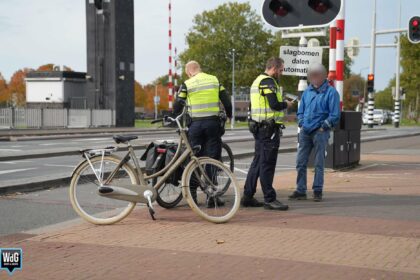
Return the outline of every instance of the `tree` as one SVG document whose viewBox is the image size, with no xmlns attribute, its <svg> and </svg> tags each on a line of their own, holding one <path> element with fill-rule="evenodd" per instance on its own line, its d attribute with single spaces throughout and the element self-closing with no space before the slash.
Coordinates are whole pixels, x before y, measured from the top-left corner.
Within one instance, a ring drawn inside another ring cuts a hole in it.
<svg viewBox="0 0 420 280">
<path fill-rule="evenodd" d="M 409 42 L 406 36 L 401 36 L 401 64 L 402 68 L 401 81 L 401 86 L 406 89 L 406 98 L 404 102 L 406 108 L 410 108 L 415 111 L 415 115 L 418 116 L 420 115 L 420 107 L 417 105 L 418 99 L 417 97 L 420 93 L 420 44 L 413 44 Z"/>
<path fill-rule="evenodd" d="M 53 63 L 49 63 L 49 64 L 42 65 L 38 67 L 36 71 L 53 71 L 54 65 Z"/>
<path fill-rule="evenodd" d="M 21 106 L 25 105 L 26 103 L 26 89 L 25 78 L 28 72 L 33 71 L 33 70 L 28 68 L 24 68 L 17 71 L 12 76 L 8 85 L 8 89 L 9 95 L 12 99 L 15 98 L 16 105 Z"/>
<path fill-rule="evenodd" d="M 394 109 L 394 101 L 392 95 L 392 87 L 395 87 L 395 78 L 394 78 L 390 80 L 388 85 L 384 90 L 380 91 L 375 94 L 375 106 L 376 108 L 385 109 L 393 111 Z"/>
<path fill-rule="evenodd" d="M 204 71 L 216 75 L 224 86 L 229 89 L 231 88 L 232 72 L 232 49 L 235 49 L 236 59 L 236 76 L 235 78 L 237 86 L 249 86 L 259 73 L 263 71 L 265 62 L 272 53 L 272 45 L 275 38 L 272 33 L 264 28 L 260 15 L 256 11 L 252 10 L 249 3 L 225 3 L 210 11 L 206 11 L 196 16 L 193 21 L 193 26 L 187 35 L 186 40 L 188 47 L 179 57 L 184 65 L 190 60 L 196 60 L 201 64 Z"/>
<path fill-rule="evenodd" d="M 5 80 L 1 73 L 0 74 L 0 105 L 4 104 L 5 105 L 10 101 L 10 97 L 6 81 Z"/>
<path fill-rule="evenodd" d="M 355 109 L 359 102 L 359 97 L 360 96 L 364 96 L 364 93 L 366 82 L 360 75 L 354 75 L 354 74 L 344 81 L 344 89 L 343 100 L 344 110 L 355 110 Z M 358 92 L 358 96 L 353 96 L 353 92 Z"/>
<path fill-rule="evenodd" d="M 138 81 L 135 81 L 135 107 L 145 107 L 145 103 L 146 95 L 144 88 Z"/>
</svg>

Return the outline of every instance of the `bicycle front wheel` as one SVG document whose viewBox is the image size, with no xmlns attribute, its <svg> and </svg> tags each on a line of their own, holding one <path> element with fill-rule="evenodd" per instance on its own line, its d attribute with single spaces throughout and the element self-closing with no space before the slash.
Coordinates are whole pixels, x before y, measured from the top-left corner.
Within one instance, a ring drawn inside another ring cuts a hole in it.
<svg viewBox="0 0 420 280">
<path fill-rule="evenodd" d="M 198 162 L 193 160 L 189 163 L 184 172 L 182 180 L 183 184 L 183 194 L 193 211 L 201 217 L 208 221 L 215 223 L 224 223 L 232 219 L 240 207 L 240 189 L 237 181 L 230 169 L 221 162 L 210 158 L 199 158 Z"/>
<path fill-rule="evenodd" d="M 108 185 L 116 186 L 121 185 L 137 184 L 137 178 L 136 174 L 131 166 L 127 164 L 122 165 L 118 170 L 116 170 L 121 160 L 113 156 L 104 156 L 103 161 L 101 156 L 90 158 L 91 165 L 86 159 L 76 168 L 72 178 L 69 191 L 71 204 L 76 212 L 85 220 L 94 224 L 106 225 L 115 223 L 125 218 L 135 208 L 135 203 L 113 199 L 103 196 L 98 193 L 98 188 L 103 185 L 107 181 L 109 176 L 114 173 L 113 177 L 109 179 Z"/>
</svg>

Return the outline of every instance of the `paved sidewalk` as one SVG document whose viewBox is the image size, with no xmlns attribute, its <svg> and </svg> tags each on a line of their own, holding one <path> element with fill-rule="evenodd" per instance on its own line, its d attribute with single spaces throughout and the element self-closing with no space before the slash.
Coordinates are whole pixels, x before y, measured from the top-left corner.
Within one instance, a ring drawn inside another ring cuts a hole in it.
<svg viewBox="0 0 420 280">
<path fill-rule="evenodd" d="M 152 221 L 145 210 L 138 208 L 123 222 L 110 226 L 96 226 L 77 221 L 67 226 L 37 234 L 18 234 L 0 238 L 0 247 L 22 247 L 24 252 L 23 269 L 9 278 L 4 271 L 0 272 L 0 279 L 242 279 L 420 279 L 420 143 L 414 143 L 410 148 L 389 150 L 363 155 L 361 168 L 345 172 L 327 172 L 326 177 L 326 189 L 325 200 L 319 204 L 312 201 L 289 202 L 291 209 L 287 212 L 270 212 L 259 209 L 242 209 L 230 223 L 221 225 L 210 224 L 199 219 L 185 206 L 172 210 L 157 209 L 158 221 Z M 295 172 L 287 172 L 276 177 L 280 201 L 293 190 Z"/>
</svg>

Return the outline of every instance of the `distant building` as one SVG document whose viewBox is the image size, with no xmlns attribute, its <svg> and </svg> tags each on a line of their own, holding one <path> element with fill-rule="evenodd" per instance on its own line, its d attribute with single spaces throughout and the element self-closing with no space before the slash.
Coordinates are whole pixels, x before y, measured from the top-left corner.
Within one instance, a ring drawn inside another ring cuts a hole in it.
<svg viewBox="0 0 420 280">
<path fill-rule="evenodd" d="M 27 74 L 26 80 L 26 100 L 28 108 L 62 108 L 83 109 L 87 108 L 86 89 L 86 73 L 66 71 L 34 71 Z"/>
</svg>

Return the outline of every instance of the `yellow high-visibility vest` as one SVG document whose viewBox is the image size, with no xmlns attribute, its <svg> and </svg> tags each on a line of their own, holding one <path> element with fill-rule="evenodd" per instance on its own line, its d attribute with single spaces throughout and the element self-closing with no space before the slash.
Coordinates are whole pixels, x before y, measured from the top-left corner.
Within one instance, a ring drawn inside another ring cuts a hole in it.
<svg viewBox="0 0 420 280">
<path fill-rule="evenodd" d="M 218 80 L 215 76 L 204 73 L 200 73 L 185 81 L 187 89 L 187 93 L 183 92 L 180 93 L 179 96 L 187 99 L 187 103 L 190 108 L 189 114 L 190 112 L 191 117 L 201 117 L 218 116 L 219 112 L 219 96 L 220 84 Z"/>
<path fill-rule="evenodd" d="M 254 121 L 259 122 L 266 121 L 274 119 L 277 124 L 283 124 L 284 112 L 282 111 L 275 111 L 270 108 L 268 100 L 265 94 L 271 94 L 273 89 L 260 87 L 261 81 L 268 78 L 273 79 L 277 88 L 277 92 L 276 95 L 279 102 L 283 102 L 282 94 L 279 85 L 275 79 L 266 75 L 259 75 L 252 85 L 250 93 L 251 97 L 251 116 Z"/>
</svg>

